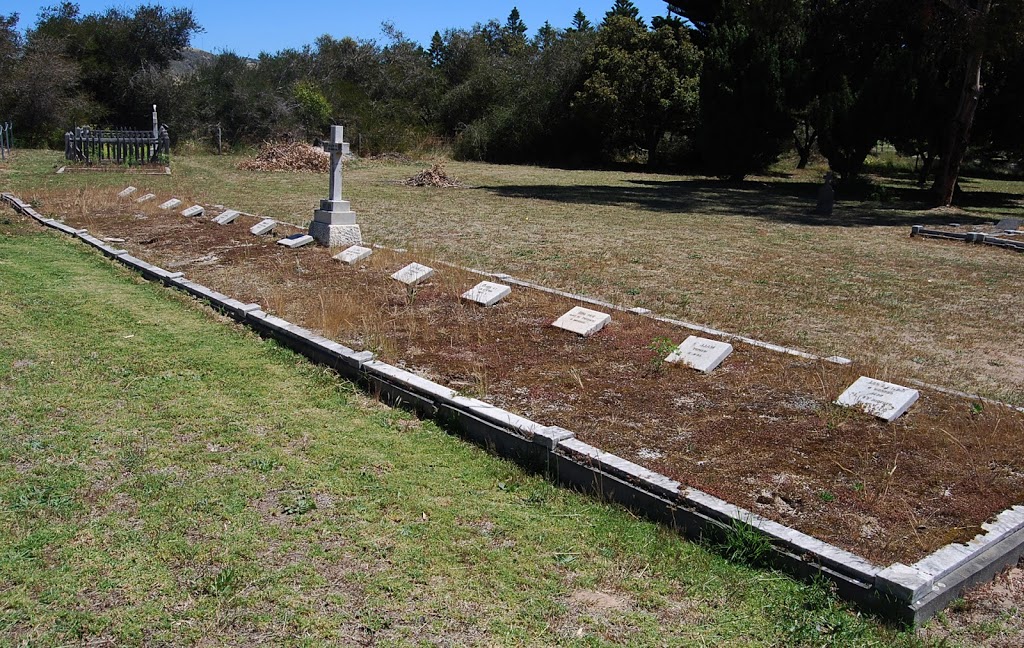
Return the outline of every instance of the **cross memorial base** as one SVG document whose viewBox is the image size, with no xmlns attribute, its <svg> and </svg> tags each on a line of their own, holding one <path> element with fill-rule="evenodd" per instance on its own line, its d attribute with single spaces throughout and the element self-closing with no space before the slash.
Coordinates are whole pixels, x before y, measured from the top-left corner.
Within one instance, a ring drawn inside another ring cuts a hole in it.
<svg viewBox="0 0 1024 648">
<path fill-rule="evenodd" d="M 358 245 L 362 243 L 361 233 L 359 224 L 330 224 L 316 219 L 310 223 L 309 233 L 319 244 L 331 247 Z"/>
</svg>

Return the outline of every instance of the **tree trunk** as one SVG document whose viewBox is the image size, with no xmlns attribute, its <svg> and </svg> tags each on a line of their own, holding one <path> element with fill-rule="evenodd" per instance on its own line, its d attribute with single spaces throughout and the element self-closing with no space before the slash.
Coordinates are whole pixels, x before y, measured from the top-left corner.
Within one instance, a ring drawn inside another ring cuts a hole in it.
<svg viewBox="0 0 1024 648">
<path fill-rule="evenodd" d="M 957 112 L 949 128 L 944 149 L 941 154 L 942 164 L 936 184 L 938 206 L 951 206 L 962 163 L 968 147 L 970 134 L 981 93 L 981 69 L 983 54 L 982 36 L 978 31 L 984 24 L 991 8 L 992 0 L 976 0 L 972 9 L 976 14 L 975 33 L 969 35 L 975 46 L 965 54 L 965 79 Z"/>
<path fill-rule="evenodd" d="M 803 120 L 802 126 L 803 128 L 803 139 L 798 135 L 799 129 L 794 130 L 793 137 L 796 150 L 798 152 L 799 158 L 797 169 L 804 169 L 808 166 L 809 159 L 813 145 L 817 137 L 817 133 L 812 130 L 809 121 Z"/>
<path fill-rule="evenodd" d="M 648 157 L 647 164 L 648 168 L 652 168 L 656 167 L 658 160 L 656 155 L 657 149 L 664 134 L 664 129 L 660 127 L 655 127 L 650 130 L 647 135 L 648 141 Z"/>
</svg>

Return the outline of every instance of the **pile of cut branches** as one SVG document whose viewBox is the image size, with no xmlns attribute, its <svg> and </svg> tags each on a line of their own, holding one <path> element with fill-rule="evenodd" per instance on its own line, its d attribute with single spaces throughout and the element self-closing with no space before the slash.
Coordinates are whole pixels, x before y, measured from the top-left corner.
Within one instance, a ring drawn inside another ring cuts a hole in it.
<svg viewBox="0 0 1024 648">
<path fill-rule="evenodd" d="M 242 170 L 257 171 L 294 171 L 321 172 L 325 173 L 330 171 L 330 155 L 322 149 L 300 142 L 289 143 L 273 142 L 265 142 L 260 148 L 258 153 L 254 159 L 241 162 L 237 167 Z"/>
<path fill-rule="evenodd" d="M 435 163 L 431 168 L 427 169 L 401 182 L 407 186 L 449 188 L 459 188 L 464 186 L 461 182 L 447 173 L 442 163 Z"/>
</svg>

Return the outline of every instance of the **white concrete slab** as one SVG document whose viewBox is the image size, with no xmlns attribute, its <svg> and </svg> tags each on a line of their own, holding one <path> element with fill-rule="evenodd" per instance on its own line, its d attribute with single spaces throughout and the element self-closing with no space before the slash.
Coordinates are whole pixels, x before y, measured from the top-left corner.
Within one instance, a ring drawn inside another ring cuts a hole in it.
<svg viewBox="0 0 1024 648">
<path fill-rule="evenodd" d="M 220 225 L 227 225 L 234 221 L 240 214 L 240 212 L 236 210 L 227 210 L 211 220 Z"/>
<path fill-rule="evenodd" d="M 837 399 L 836 403 L 842 406 L 851 407 L 858 407 L 870 414 L 886 421 L 891 422 L 906 412 L 919 399 L 919 391 L 907 387 L 862 376 L 856 381 Z"/>
<path fill-rule="evenodd" d="M 462 299 L 474 302 L 486 307 L 490 307 L 511 293 L 511 288 L 508 286 L 488 281 L 482 281 L 471 289 L 461 295 Z"/>
<path fill-rule="evenodd" d="M 733 346 L 731 344 L 690 335 L 682 344 L 664 360 L 670 363 L 682 363 L 704 373 L 710 373 L 720 365 L 733 350 Z"/>
<path fill-rule="evenodd" d="M 262 235 L 271 232 L 278 223 L 273 219 L 265 219 L 250 228 L 250 232 L 255 235 Z"/>
<path fill-rule="evenodd" d="M 360 261 L 369 257 L 373 251 L 372 249 L 357 245 L 353 245 L 338 254 L 333 256 L 334 259 L 347 264 L 352 265 Z"/>
<path fill-rule="evenodd" d="M 554 327 L 569 331 L 585 337 L 589 337 L 600 330 L 611 321 L 611 316 L 605 313 L 581 307 L 575 307 L 553 322 Z"/>
<path fill-rule="evenodd" d="M 392 278 L 409 286 L 413 286 L 418 284 L 433 276 L 434 270 L 418 263 L 412 263 L 391 275 Z"/>
<path fill-rule="evenodd" d="M 293 248 L 303 247 L 314 242 L 313 237 L 307 234 L 296 234 L 279 240 L 278 239 L 277 243 L 286 247 Z"/>
</svg>

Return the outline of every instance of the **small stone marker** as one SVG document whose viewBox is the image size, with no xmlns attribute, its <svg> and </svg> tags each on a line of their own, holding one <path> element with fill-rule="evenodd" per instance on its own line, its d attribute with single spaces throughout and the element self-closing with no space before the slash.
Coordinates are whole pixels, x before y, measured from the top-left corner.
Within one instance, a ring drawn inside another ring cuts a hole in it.
<svg viewBox="0 0 1024 648">
<path fill-rule="evenodd" d="M 418 284 L 431 277 L 434 273 L 433 269 L 418 263 L 412 263 L 391 275 L 392 278 L 409 286 L 413 286 Z"/>
<path fill-rule="evenodd" d="M 314 238 L 307 234 L 294 234 L 277 241 L 278 244 L 291 248 L 298 248 L 309 244 L 313 242 Z"/>
<path fill-rule="evenodd" d="M 825 174 L 823 183 L 819 189 L 815 214 L 829 216 L 833 214 L 835 195 L 835 190 L 833 185 L 834 175 L 831 171 Z"/>
<path fill-rule="evenodd" d="M 680 362 L 706 374 L 710 373 L 720 365 L 732 352 L 734 347 L 730 344 L 690 335 L 678 348 L 665 358 L 665 362 L 674 363 Z"/>
<path fill-rule="evenodd" d="M 1020 229 L 1022 222 L 1020 218 L 1007 218 L 1000 220 L 995 227 L 997 230 L 1004 231 L 1012 231 Z"/>
<path fill-rule="evenodd" d="M 334 259 L 347 264 L 352 265 L 368 257 L 373 253 L 372 249 L 361 246 L 355 245 L 346 249 L 340 253 L 333 256 Z"/>
<path fill-rule="evenodd" d="M 461 295 L 462 299 L 474 302 L 486 307 L 490 307 L 511 293 L 511 289 L 509 286 L 487 281 L 482 281 L 471 289 Z"/>
<path fill-rule="evenodd" d="M 205 208 L 199 205 L 195 205 L 186 209 L 181 212 L 181 215 L 185 217 L 194 217 L 201 216 L 205 214 Z"/>
<path fill-rule="evenodd" d="M 173 198 L 157 206 L 161 209 L 165 210 L 172 209 L 182 204 L 181 200 Z"/>
<path fill-rule="evenodd" d="M 149 193 L 142 196 L 135 201 L 140 204 L 151 200 L 155 198 L 155 194 Z"/>
<path fill-rule="evenodd" d="M 605 313 L 581 307 L 574 307 L 551 324 L 555 327 L 575 333 L 584 337 L 589 337 L 600 330 L 611 321 L 611 316 Z"/>
<path fill-rule="evenodd" d="M 235 220 L 240 214 L 240 212 L 233 210 L 227 210 L 222 213 L 213 219 L 212 220 L 216 223 L 220 225 L 225 225 L 229 224 Z"/>
<path fill-rule="evenodd" d="M 859 407 L 868 413 L 886 421 L 891 422 L 906 412 L 919 399 L 919 391 L 898 385 L 862 376 L 849 387 L 837 400 L 837 404 L 848 407 Z"/>
<path fill-rule="evenodd" d="M 264 220 L 251 227 L 250 232 L 255 235 L 262 235 L 270 232 L 273 230 L 277 223 L 274 219 L 264 219 Z"/>
<path fill-rule="evenodd" d="M 126 198 L 130 196 L 136 192 L 137 188 L 133 186 L 129 186 L 117 194 L 119 198 Z"/>
</svg>

